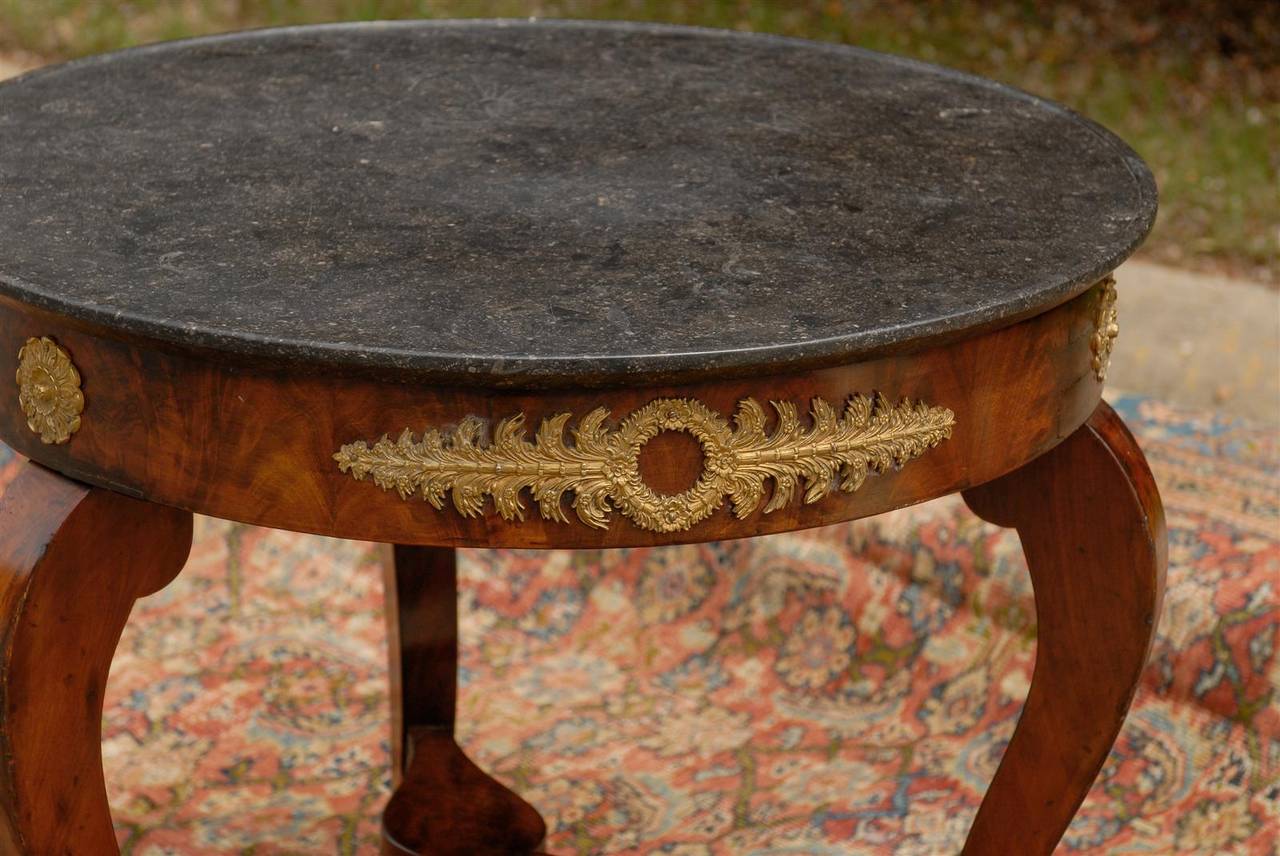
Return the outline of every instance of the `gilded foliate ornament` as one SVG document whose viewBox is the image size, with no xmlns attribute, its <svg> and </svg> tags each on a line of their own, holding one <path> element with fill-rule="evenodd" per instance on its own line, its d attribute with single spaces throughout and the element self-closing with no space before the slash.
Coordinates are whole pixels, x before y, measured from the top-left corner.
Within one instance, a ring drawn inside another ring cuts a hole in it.
<svg viewBox="0 0 1280 856">
<path fill-rule="evenodd" d="M 1100 283 L 1100 292 L 1094 318 L 1094 332 L 1091 339 L 1092 365 L 1095 377 L 1099 383 L 1105 382 L 1115 340 L 1119 333 L 1118 314 L 1116 305 L 1117 295 L 1113 276 L 1108 276 Z"/>
<path fill-rule="evenodd" d="M 48 337 L 29 338 L 19 351 L 16 378 L 19 391 L 19 405 L 27 420 L 28 427 L 46 444 L 63 444 L 79 429 L 84 405 L 80 376 L 67 353 Z"/>
<path fill-rule="evenodd" d="M 408 498 L 416 495 L 442 510 L 447 495 L 462 516 L 482 515 L 487 495 L 505 520 L 523 520 L 522 490 L 529 489 L 544 519 L 567 522 L 561 498 L 572 492 L 572 507 L 580 521 L 594 528 L 607 528 L 614 509 L 644 530 L 664 533 L 687 530 L 713 513 L 729 497 L 736 517 L 745 519 L 764 499 L 766 480 L 773 483 L 764 514 L 786 506 L 802 481 L 804 503 L 818 502 L 835 486 L 849 493 L 859 488 L 869 473 L 895 469 L 949 437 L 955 418 L 951 410 L 903 400 L 895 405 L 878 396 L 853 395 L 840 413 L 821 398 L 812 399 L 808 425 L 791 402 L 771 402 L 777 418 L 769 431 L 765 409 L 752 398 L 740 401 L 732 423 L 702 403 L 692 399 L 658 399 L 630 413 L 612 430 L 605 425 L 610 411 L 596 407 L 565 435 L 571 413 L 562 413 L 542 421 L 532 441 L 526 438 L 523 413 L 499 421 L 489 442 L 482 419 L 467 416 L 452 433 L 429 430 L 418 440 L 408 428 L 395 441 L 385 436 L 371 446 L 362 440 L 345 445 L 334 455 L 341 471 Z M 639 458 L 643 445 L 663 431 L 686 431 L 701 444 L 703 466 L 693 487 L 676 495 L 655 492 L 640 477 Z"/>
</svg>

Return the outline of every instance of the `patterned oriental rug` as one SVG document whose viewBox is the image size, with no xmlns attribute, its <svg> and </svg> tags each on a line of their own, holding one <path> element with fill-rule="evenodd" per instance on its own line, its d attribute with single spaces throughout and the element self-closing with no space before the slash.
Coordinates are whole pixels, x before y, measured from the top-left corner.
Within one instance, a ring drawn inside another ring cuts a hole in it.
<svg viewBox="0 0 1280 856">
<path fill-rule="evenodd" d="M 1032 592 L 1016 535 L 981 523 L 954 497 L 868 520 L 785 536 L 666 549 L 572 552 L 464 552 L 460 740 L 477 762 L 527 797 L 548 819 L 555 854 L 772 854 L 937 856 L 957 852 L 1027 693 L 1035 646 Z M 389 788 L 382 590 L 372 547 L 198 518 L 191 561 L 175 583 L 137 605 L 113 665 L 106 702 L 104 748 L 113 810 L 124 854 L 376 854 L 379 811 Z M 1121 738 L 1059 852 L 1109 854 L 1276 854 L 1280 845 L 1280 590 L 1280 444 L 1274 432 L 1142 399 L 1116 401 L 1148 454 L 1166 503 L 1171 540 L 1168 595 L 1153 658 Z M 19 462 L 0 449 L 6 478 Z"/>
</svg>

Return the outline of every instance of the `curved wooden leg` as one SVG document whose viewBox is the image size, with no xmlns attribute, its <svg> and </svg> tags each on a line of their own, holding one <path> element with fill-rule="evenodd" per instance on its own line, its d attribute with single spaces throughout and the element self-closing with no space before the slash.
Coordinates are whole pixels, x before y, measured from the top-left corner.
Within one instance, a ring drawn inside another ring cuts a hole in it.
<svg viewBox="0 0 1280 856">
<path fill-rule="evenodd" d="M 967 503 L 978 515 L 998 525 L 1016 527 L 1029 565 L 1036 599 L 1038 641 L 1032 685 L 1017 727 L 970 831 L 963 853 L 972 856 L 1051 854 L 1086 795 L 1117 736 L 1140 679 L 1153 637 L 1163 592 L 1167 547 L 1163 510 L 1152 476 L 1131 434 L 1111 408 L 1103 402 L 1085 425 L 1047 454 L 996 481 L 964 493 Z"/>
<path fill-rule="evenodd" d="M 458 747 L 453 737 L 457 658 L 457 610 L 456 557 L 453 548 L 387 547 L 385 576 L 391 681 L 393 776 L 396 789 L 383 814 L 383 854 L 426 854 L 430 856 L 491 856 L 534 853 L 546 835 L 545 822 L 529 804 L 478 768 Z"/>
<path fill-rule="evenodd" d="M 192 521 L 190 513 L 147 503 L 73 481 L 28 462 L 0 499 L 0 753 L 0 851 L 45 856 L 117 853 L 102 769 L 101 732 L 103 693 L 112 656 L 135 599 L 164 587 L 184 565 L 191 543 Z"/>
</svg>

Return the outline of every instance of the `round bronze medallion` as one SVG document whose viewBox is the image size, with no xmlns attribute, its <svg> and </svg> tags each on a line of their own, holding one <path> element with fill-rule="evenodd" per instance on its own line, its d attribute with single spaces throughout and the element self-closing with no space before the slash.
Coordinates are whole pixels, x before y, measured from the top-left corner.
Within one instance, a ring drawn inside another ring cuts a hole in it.
<svg viewBox="0 0 1280 856">
<path fill-rule="evenodd" d="M 28 427 L 46 444 L 64 444 L 80 427 L 84 401 L 80 387 L 81 379 L 68 354 L 48 337 L 29 338 L 18 353 L 19 364 L 16 375 L 19 392 L 19 404 L 27 420 Z"/>
</svg>

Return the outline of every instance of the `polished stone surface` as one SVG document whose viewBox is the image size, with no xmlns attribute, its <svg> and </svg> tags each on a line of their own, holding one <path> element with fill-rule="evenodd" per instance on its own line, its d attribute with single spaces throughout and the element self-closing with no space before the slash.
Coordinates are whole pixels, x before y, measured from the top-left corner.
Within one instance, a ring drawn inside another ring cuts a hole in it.
<svg viewBox="0 0 1280 856">
<path fill-rule="evenodd" d="M 0 86 L 0 293 L 83 320 L 151 338 L 253 357 L 443 381 L 527 386 L 685 378 L 834 363 L 938 342 L 1044 311 L 1078 293 L 1130 254 L 1149 229 L 1156 205 L 1152 177 L 1135 154 L 1111 134 L 1062 108 L 998 85 L 929 66 L 849 48 L 727 32 L 599 23 L 475 22 L 353 25 L 268 31 L 143 48 L 48 69 Z"/>
</svg>

